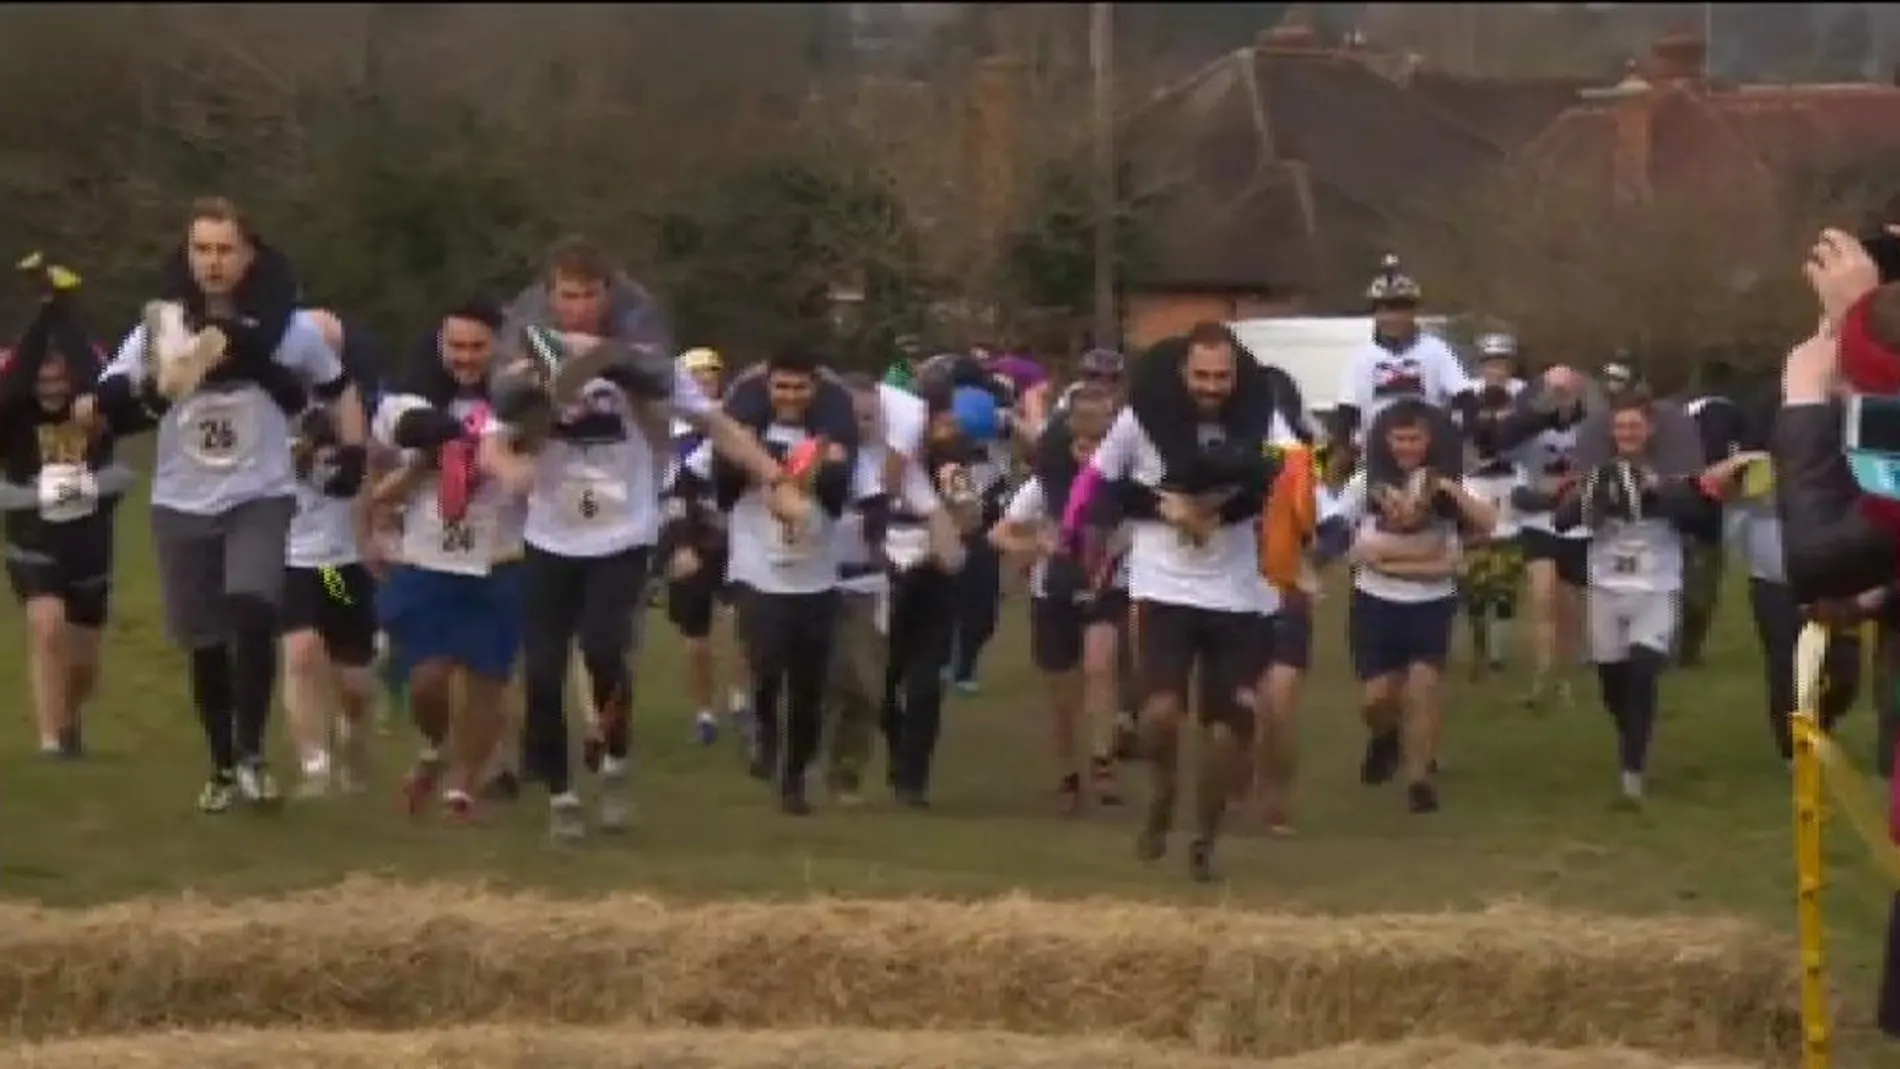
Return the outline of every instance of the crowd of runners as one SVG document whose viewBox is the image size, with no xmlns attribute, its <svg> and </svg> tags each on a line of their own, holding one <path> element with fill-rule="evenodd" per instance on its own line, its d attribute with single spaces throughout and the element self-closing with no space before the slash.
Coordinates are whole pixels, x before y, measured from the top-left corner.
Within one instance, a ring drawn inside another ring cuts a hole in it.
<svg viewBox="0 0 1900 1069">
<path fill-rule="evenodd" d="M 1699 656 L 1728 539 L 1748 562 L 1774 741 L 1788 754 L 1789 656 L 1804 613 L 1786 585 L 1759 420 L 1720 390 L 1683 402 L 1654 396 L 1627 364 L 1529 373 L 1510 332 L 1483 333 L 1467 359 L 1418 325 L 1421 288 L 1389 258 L 1366 290 L 1375 324 L 1322 421 L 1291 377 L 1211 321 L 1127 359 L 1108 348 L 1082 353 L 1067 384 L 1027 357 L 975 348 L 931 355 L 911 343 L 881 381 L 829 367 L 822 347 L 795 338 L 739 368 L 711 349 L 676 347 L 657 302 L 587 241 L 565 240 L 512 302 L 472 299 L 421 325 L 412 351 L 384 355 L 346 312 L 302 307 L 292 267 L 226 200 L 200 200 L 140 322 L 116 348 L 97 346 L 76 315 L 77 277 L 31 258 L 37 311 L 0 370 L 0 455 L 9 575 L 28 619 L 34 707 L 45 752 L 77 756 L 111 590 L 115 509 L 136 480 L 113 456 L 122 438 L 156 434 L 149 522 L 169 635 L 184 655 L 211 765 L 197 802 L 207 814 L 281 798 L 264 753 L 280 675 L 301 795 L 364 788 L 369 725 L 386 690 L 408 711 L 422 750 L 403 787 L 410 809 L 467 821 L 486 800 L 545 788 L 552 834 L 566 840 L 627 822 L 639 639 L 655 589 L 685 642 L 692 725 L 706 743 L 733 731 L 787 815 L 858 802 L 878 738 L 888 787 L 901 806 L 927 807 L 946 689 L 974 691 L 1009 569 L 1026 568 L 1033 656 L 1051 716 L 1051 781 L 1061 808 L 1121 804 L 1120 767 L 1150 767 L 1136 852 L 1161 858 L 1175 817 L 1183 720 L 1203 724 L 1187 864 L 1206 880 L 1229 808 L 1279 834 L 1293 827 L 1297 708 L 1323 579 L 1349 589 L 1345 642 L 1362 689 L 1365 784 L 1399 783 L 1411 812 L 1437 811 L 1442 679 L 1460 616 L 1470 624 L 1473 673 L 1501 669 L 1524 600 L 1532 704 L 1573 702 L 1572 681 L 1589 664 L 1614 728 L 1618 797 L 1640 805 L 1662 671 Z"/>
</svg>

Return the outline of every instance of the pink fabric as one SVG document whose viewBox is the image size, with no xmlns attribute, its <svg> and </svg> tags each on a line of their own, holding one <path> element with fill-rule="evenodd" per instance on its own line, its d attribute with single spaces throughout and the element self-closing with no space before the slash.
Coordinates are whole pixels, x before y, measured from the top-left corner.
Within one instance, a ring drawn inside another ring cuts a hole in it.
<svg viewBox="0 0 1900 1069">
<path fill-rule="evenodd" d="M 1061 521 L 1060 541 L 1063 546 L 1072 546 L 1083 527 L 1091 504 L 1095 496 L 1106 481 L 1099 470 L 1091 463 L 1085 465 L 1072 484 Z"/>
<path fill-rule="evenodd" d="M 457 522 L 465 516 L 471 499 L 478 485 L 477 455 L 480 438 L 491 416 L 490 407 L 484 403 L 474 407 L 463 419 L 464 437 L 443 444 L 439 452 L 438 506 L 444 522 Z"/>
</svg>

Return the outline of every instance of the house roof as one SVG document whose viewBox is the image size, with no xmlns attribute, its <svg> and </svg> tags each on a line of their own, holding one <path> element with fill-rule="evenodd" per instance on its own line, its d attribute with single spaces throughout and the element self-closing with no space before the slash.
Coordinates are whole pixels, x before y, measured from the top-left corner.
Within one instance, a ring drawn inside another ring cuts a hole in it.
<svg viewBox="0 0 1900 1069">
<path fill-rule="evenodd" d="M 1360 212 L 1388 218 L 1426 190 L 1502 163 L 1508 154 L 1500 144 L 1350 53 L 1270 46 L 1238 50 L 1157 94 L 1133 119 L 1148 158 L 1175 162 L 1168 184 L 1175 194 L 1167 253 L 1144 284 L 1174 288 L 1238 286 L 1311 290 L 1323 285 L 1329 204 L 1357 205 Z"/>
<path fill-rule="evenodd" d="M 1567 110 L 1524 147 L 1523 157 L 1557 163 L 1567 170 L 1580 167 L 1601 171 L 1604 182 L 1614 182 L 1619 143 L 1618 108 L 1631 105 L 1647 143 L 1647 181 L 1653 184 L 1706 179 L 1713 168 L 1730 172 L 1742 163 L 1777 171 L 1792 165 L 1813 168 L 1845 165 L 1873 154 L 1890 154 L 1900 149 L 1900 88 L 1880 85 L 1708 87 L 1689 79 L 1631 90 L 1638 99 L 1582 101 Z"/>
<path fill-rule="evenodd" d="M 1578 92 L 1597 83 L 1595 79 L 1559 79 L 1517 80 L 1472 78 L 1426 69 L 1405 72 L 1400 78 L 1402 84 L 1448 114 L 1453 115 L 1508 152 L 1517 151 L 1544 131 L 1553 120 L 1576 103 Z"/>
</svg>

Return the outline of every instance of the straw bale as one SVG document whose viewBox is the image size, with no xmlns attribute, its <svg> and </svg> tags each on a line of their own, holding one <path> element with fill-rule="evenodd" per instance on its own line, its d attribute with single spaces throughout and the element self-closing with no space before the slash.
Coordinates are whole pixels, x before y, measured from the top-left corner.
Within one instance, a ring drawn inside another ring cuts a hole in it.
<svg viewBox="0 0 1900 1069">
<path fill-rule="evenodd" d="M 1266 1061 L 1193 1054 L 1107 1039 L 1049 1039 L 994 1033 L 835 1031 L 740 1032 L 481 1027 L 422 1033 L 334 1033 L 281 1031 L 175 1033 L 60 1042 L 3 1052 L 9 1065 L 21 1069 L 374 1069 L 439 1066 L 460 1069 L 732 1069 L 1748 1069 L 1740 1063 L 1685 1063 L 1637 1052 L 1606 1048 L 1563 1051 L 1523 1047 L 1481 1047 L 1442 1042 L 1350 1047 Z"/>
<path fill-rule="evenodd" d="M 765 1028 L 995 1029 L 1028 1034 L 1114 1034 L 1222 1054 L 1277 1055 L 1340 1045 L 1434 1036 L 1572 1047 L 1613 1044 L 1678 1056 L 1787 1061 L 1798 1045 L 1794 957 L 1784 940 L 1737 920 L 1569 916 L 1516 906 L 1471 913 L 1335 918 L 1101 901 L 1056 903 L 1014 898 L 978 903 L 837 901 L 676 905 L 628 894 L 584 901 L 357 881 L 320 893 L 249 903 L 139 902 L 69 913 L 0 906 L 0 1013 L 28 1037 L 187 1027 L 427 1028 L 476 1022 Z"/>
</svg>

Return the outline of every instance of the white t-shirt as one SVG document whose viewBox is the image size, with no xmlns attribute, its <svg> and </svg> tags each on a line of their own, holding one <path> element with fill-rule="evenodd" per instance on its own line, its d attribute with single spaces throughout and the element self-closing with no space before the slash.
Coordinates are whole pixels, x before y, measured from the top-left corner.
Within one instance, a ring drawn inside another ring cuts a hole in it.
<svg viewBox="0 0 1900 1069">
<path fill-rule="evenodd" d="M 1004 509 L 1002 521 L 1011 524 L 1058 524 L 1061 518 L 1051 516 L 1048 511 L 1048 503 L 1039 478 L 1032 476 L 1017 488 Z M 1033 565 L 1030 575 L 1031 596 L 1035 598 L 1046 597 L 1047 558 L 1040 555 Z M 1130 572 L 1130 554 L 1124 553 L 1108 583 L 1112 589 L 1127 589 Z M 1129 537 L 1128 525 L 1124 525 L 1113 537 Z"/>
<path fill-rule="evenodd" d="M 1449 404 L 1452 398 L 1474 385 L 1456 355 L 1442 339 L 1422 331 L 1404 352 L 1394 353 L 1369 338 L 1346 364 L 1339 392 L 1340 401 L 1359 410 L 1361 434 L 1386 407 L 1403 398 L 1414 397 L 1441 408 Z"/>
<path fill-rule="evenodd" d="M 1151 520 L 1134 522 L 1129 562 L 1129 593 L 1135 599 L 1228 612 L 1261 613 L 1263 582 L 1259 574 L 1256 519 L 1221 527 L 1203 545 L 1194 545 L 1163 521 Z M 1131 409 L 1122 410 L 1089 463 L 1110 481 L 1128 478 L 1150 488 L 1157 486 L 1165 475 L 1164 461 Z"/>
<path fill-rule="evenodd" d="M 1587 555 L 1589 586 L 1608 591 L 1635 593 L 1672 593 L 1681 590 L 1684 553 L 1682 535 L 1672 523 L 1660 518 L 1647 517 L 1639 521 L 1609 520 L 1596 530 Z"/>
<path fill-rule="evenodd" d="M 216 515 L 250 501 L 295 495 L 296 481 L 289 443 L 292 436 L 287 416 L 262 388 L 250 383 L 200 389 L 176 402 L 158 423 L 152 501 L 157 506 L 197 515 Z M 292 317 L 272 358 L 314 386 L 335 382 L 344 369 L 312 316 L 300 311 Z M 118 376 L 137 386 L 144 378 L 145 327 L 140 323 L 124 340 L 101 377 Z"/>
<path fill-rule="evenodd" d="M 1409 604 L 1431 602 L 1455 596 L 1457 592 L 1457 578 L 1422 579 L 1389 575 L 1367 566 L 1355 566 L 1353 580 L 1355 589 L 1367 595 L 1389 602 Z M 1379 517 L 1370 507 L 1366 475 L 1362 472 L 1353 476 L 1342 489 L 1329 514 L 1343 517 L 1354 526 L 1356 539 L 1375 530 Z M 1456 547 L 1459 539 L 1457 525 L 1450 520 L 1435 519 L 1430 531 L 1447 540 L 1447 546 Z"/>
<path fill-rule="evenodd" d="M 929 423 L 928 405 L 923 399 L 891 385 L 878 383 L 878 392 L 884 425 L 886 444 L 907 458 L 916 459 L 919 455 Z"/>
<path fill-rule="evenodd" d="M 526 507 L 521 497 L 507 493 L 492 479 L 479 480 L 462 519 L 446 523 L 440 511 L 438 492 L 439 476 L 432 472 L 420 482 L 402 511 L 402 532 L 397 551 L 403 563 L 429 571 L 484 577 L 496 563 L 517 559 L 522 552 Z M 426 399 L 411 395 L 385 395 L 371 424 L 376 440 L 395 448 L 394 428 L 402 413 L 431 406 Z M 460 398 L 449 405 L 449 414 L 466 421 L 481 403 Z M 481 429 L 484 437 L 501 434 L 504 426 L 490 418 Z M 412 450 L 402 450 L 405 464 L 417 456 Z"/>
<path fill-rule="evenodd" d="M 583 388 L 580 403 L 594 413 L 614 415 L 621 421 L 622 438 L 586 444 L 553 437 L 544 442 L 534 458 L 534 480 L 527 498 L 525 540 L 539 550 L 569 558 L 597 558 L 656 543 L 660 524 L 660 487 L 655 484 L 656 459 L 624 393 L 605 379 L 595 379 Z"/>
<path fill-rule="evenodd" d="M 1467 493 L 1490 504 L 1494 508 L 1497 519 L 1491 537 L 1500 540 L 1515 536 L 1520 528 L 1511 502 L 1512 492 L 1518 485 L 1518 479 L 1514 471 L 1494 474 L 1467 474 L 1461 481 Z"/>
<path fill-rule="evenodd" d="M 751 487 L 734 503 L 729 522 L 730 546 L 727 580 L 745 585 L 760 593 L 789 595 L 819 593 L 838 587 L 837 522 L 820 508 L 813 508 L 802 530 L 794 533 L 772 515 L 759 488 Z M 881 492 L 881 482 L 875 478 L 876 470 L 856 465 L 849 500 L 854 504 Z M 762 438 L 767 444 L 794 447 L 806 438 L 805 430 L 775 424 L 767 428 Z M 696 470 L 702 470 L 696 459 L 701 451 L 708 454 L 704 463 L 709 470 L 710 447 L 702 447 L 688 463 Z"/>
<path fill-rule="evenodd" d="M 1549 467 L 1558 463 L 1569 464 L 1574 462 L 1578 425 L 1574 424 L 1566 428 L 1542 430 L 1514 452 L 1516 460 L 1516 486 L 1531 487 L 1546 476 Z M 1513 516 L 1518 529 L 1553 533 L 1566 539 L 1587 539 L 1591 537 L 1589 529 L 1580 525 L 1561 531 L 1555 531 L 1551 510 L 1533 512 L 1518 512 Z"/>
<path fill-rule="evenodd" d="M 864 517 L 860 508 L 850 508 L 834 525 L 836 548 L 835 558 L 840 566 L 869 564 L 872 556 L 864 537 Z M 901 500 L 893 504 L 919 517 L 928 517 L 940 507 L 940 503 L 921 467 L 912 459 L 904 465 L 900 490 Z M 876 444 L 860 448 L 857 461 L 858 471 L 855 477 L 861 489 L 881 487 L 882 470 L 885 459 L 884 448 Z M 875 594 L 888 590 L 888 575 L 881 569 L 839 580 L 839 588 L 846 593 Z M 912 547 L 916 539 L 908 533 L 886 531 L 886 557 L 899 558 Z M 926 553 L 928 534 L 923 532 Z"/>
<path fill-rule="evenodd" d="M 360 558 L 354 520 L 354 499 L 329 496 L 307 483 L 298 482 L 295 495 L 296 509 L 288 529 L 286 562 L 289 567 L 304 569 L 339 567 L 357 562 Z"/>
</svg>

